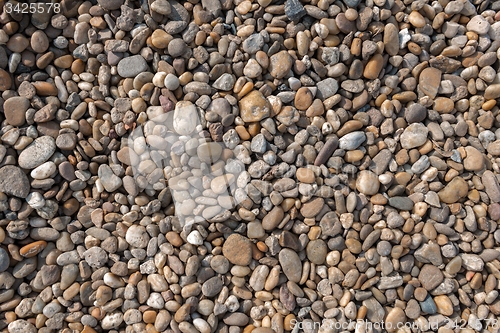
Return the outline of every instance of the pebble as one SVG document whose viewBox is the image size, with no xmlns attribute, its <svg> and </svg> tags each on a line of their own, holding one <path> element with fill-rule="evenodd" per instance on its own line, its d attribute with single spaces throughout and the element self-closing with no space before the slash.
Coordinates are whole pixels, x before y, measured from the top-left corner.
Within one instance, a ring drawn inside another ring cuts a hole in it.
<svg viewBox="0 0 500 333">
<path fill-rule="evenodd" d="M 239 101 L 240 115 L 243 121 L 247 123 L 256 122 L 261 120 L 270 116 L 271 111 L 272 107 L 268 100 L 258 91 L 252 91 L 247 95 Z"/>
<path fill-rule="evenodd" d="M 12 165 L 8 165 L 0 168 L 0 192 L 8 195 L 12 195 L 21 198 L 25 198 L 28 196 L 30 189 L 30 185 L 29 180 L 23 170 L 18 167 Z"/>
<path fill-rule="evenodd" d="M 442 190 L 438 192 L 438 196 L 442 202 L 451 204 L 456 202 L 460 199 L 466 196 L 468 192 L 468 186 L 466 182 L 460 177 L 456 177 L 451 180 Z"/>
<path fill-rule="evenodd" d="M 368 195 L 374 195 L 379 192 L 380 184 L 379 179 L 377 175 L 373 172 L 366 170 L 362 170 L 359 174 L 356 181 L 356 189 L 363 194 Z"/>
<path fill-rule="evenodd" d="M 421 123 L 413 123 L 408 126 L 401 135 L 400 140 L 401 144 L 404 149 L 410 149 L 421 146 L 427 141 L 427 136 L 429 131 L 428 128 Z"/>
<path fill-rule="evenodd" d="M 297 283 L 300 281 L 302 273 L 302 266 L 301 261 L 297 253 L 289 249 L 285 248 L 279 252 L 279 262 L 282 268 L 283 272 L 290 281 Z"/>
<path fill-rule="evenodd" d="M 54 153 L 56 149 L 55 141 L 52 137 L 48 136 L 43 136 L 36 139 L 28 146 L 22 151 L 18 158 L 18 162 L 20 167 L 24 169 L 33 169 L 48 160 Z"/>
<path fill-rule="evenodd" d="M 442 282 L 444 278 L 443 274 L 439 268 L 433 265 L 425 264 L 421 269 L 418 278 L 423 288 L 429 291 L 436 287 Z"/>
<path fill-rule="evenodd" d="M 117 70 L 119 75 L 124 78 L 130 78 L 135 77 L 139 74 L 143 72 L 147 71 L 148 67 L 146 60 L 140 55 L 135 55 L 133 56 L 124 58 L 120 60 L 117 66 Z"/>
<path fill-rule="evenodd" d="M 92 2 L 62 1 L 58 11 L 3 14 L 0 32 L 0 105 L 3 115 L 0 135 L 0 311 L 4 314 L 1 327 L 11 332 L 75 331 L 89 333 L 104 331 L 162 332 L 166 330 L 207 333 L 218 330 L 264 333 L 332 331 L 326 324 L 358 319 L 387 324 L 384 331 L 396 332 L 398 323 L 467 320 L 465 331 L 482 330 L 482 320 L 500 314 L 497 287 L 500 204 L 499 163 L 500 150 L 496 101 L 500 96 L 497 74 L 500 31 L 498 3 L 477 1 L 409 2 L 376 0 L 362 4 L 360 0 L 324 1 L 196 1 L 156 0 L 145 3 L 100 0 Z M 321 328 L 293 327 L 293 319 L 303 324 L 322 323 Z"/>
<path fill-rule="evenodd" d="M 249 265 L 252 259 L 252 248 L 249 239 L 241 235 L 237 234 L 231 234 L 226 240 L 223 245 L 222 252 L 225 257 L 233 264 L 243 266 Z"/>
<path fill-rule="evenodd" d="M 10 265 L 10 259 L 8 253 L 2 248 L 0 248 L 0 272 L 4 272 L 7 270 Z"/>
<path fill-rule="evenodd" d="M 30 105 L 28 98 L 20 96 L 15 96 L 17 97 L 12 97 L 6 100 L 4 104 L 4 114 L 7 121 L 10 125 L 15 126 L 21 126 L 26 122 L 25 114 L 28 109 Z"/>
</svg>

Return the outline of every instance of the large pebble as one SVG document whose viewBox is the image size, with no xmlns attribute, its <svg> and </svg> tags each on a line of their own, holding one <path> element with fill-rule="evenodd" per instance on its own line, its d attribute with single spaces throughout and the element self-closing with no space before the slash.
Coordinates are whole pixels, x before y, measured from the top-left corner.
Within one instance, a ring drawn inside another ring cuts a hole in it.
<svg viewBox="0 0 500 333">
<path fill-rule="evenodd" d="M 56 146 L 54 138 L 47 136 L 43 136 L 38 138 L 32 143 L 22 151 L 18 158 L 18 162 L 20 167 L 26 169 L 32 169 L 40 165 L 49 159 L 54 153 L 56 149 Z"/>
<path fill-rule="evenodd" d="M 297 283 L 299 282 L 302 274 L 302 264 L 300 259 L 296 252 L 290 249 L 284 248 L 279 253 L 279 262 L 286 277 L 291 281 Z"/>
<path fill-rule="evenodd" d="M 30 183 L 25 173 L 19 168 L 12 165 L 8 165 L 0 168 L 0 192 L 22 198 L 26 198 L 28 196 L 30 189 Z"/>
</svg>

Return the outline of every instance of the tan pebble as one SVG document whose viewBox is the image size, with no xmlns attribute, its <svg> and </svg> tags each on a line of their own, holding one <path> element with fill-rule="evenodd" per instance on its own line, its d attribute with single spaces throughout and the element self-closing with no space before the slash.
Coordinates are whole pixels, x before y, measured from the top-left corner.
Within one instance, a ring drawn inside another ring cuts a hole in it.
<svg viewBox="0 0 500 333">
<path fill-rule="evenodd" d="M 363 127 L 363 123 L 361 121 L 357 120 L 348 120 L 337 132 L 337 136 L 340 137 L 341 137 L 347 134 L 362 128 Z"/>
<path fill-rule="evenodd" d="M 48 49 L 49 45 L 49 41 L 47 35 L 41 30 L 36 30 L 32 35 L 30 41 L 31 48 L 32 48 L 34 52 L 38 53 L 42 53 L 46 51 Z"/>
<path fill-rule="evenodd" d="M 10 74 L 6 71 L 0 68 L 0 91 L 4 91 L 10 89 L 12 84 L 12 80 Z"/>
<path fill-rule="evenodd" d="M 353 8 L 348 8 L 345 13 L 345 17 L 350 21 L 355 21 L 358 17 L 358 12 Z"/>
<path fill-rule="evenodd" d="M 426 22 L 425 23 L 425 19 L 419 12 L 415 11 L 412 11 L 408 17 L 409 22 L 414 26 L 418 28 L 421 28 L 425 26 Z"/>
<path fill-rule="evenodd" d="M 8 49 L 12 51 L 13 52 L 20 53 L 24 51 L 30 44 L 29 40 L 24 36 L 21 34 L 16 34 L 12 36 L 11 36 L 9 40 L 6 45 Z"/>
<path fill-rule="evenodd" d="M 384 65 L 383 55 L 379 54 L 375 54 L 368 62 L 365 67 L 363 74 L 363 76 L 367 79 L 372 80 L 377 79 Z"/>
<path fill-rule="evenodd" d="M 57 89 L 54 84 L 48 82 L 36 81 L 37 82 L 32 82 L 32 83 L 36 90 L 38 95 L 43 96 L 57 96 Z"/>
<path fill-rule="evenodd" d="M 303 111 L 305 110 L 312 104 L 313 100 L 313 95 L 310 89 L 305 87 L 303 87 L 299 89 L 295 95 L 295 97 L 294 104 L 297 109 Z"/>
<path fill-rule="evenodd" d="M 47 242 L 41 240 L 29 244 L 22 247 L 19 251 L 20 255 L 21 255 L 26 258 L 30 258 L 35 256 L 39 253 L 44 250 L 47 245 Z"/>
<path fill-rule="evenodd" d="M 429 67 L 422 70 L 419 77 L 419 83 L 418 87 L 421 91 L 432 99 L 436 97 L 441 81 L 441 77 L 442 73 L 438 68 Z"/>
<path fill-rule="evenodd" d="M 240 138 L 245 141 L 249 140 L 251 137 L 250 135 L 244 126 L 238 125 L 240 126 L 236 126 L 235 129 Z"/>
<path fill-rule="evenodd" d="M 444 97 L 439 97 L 435 99 L 433 106 L 434 110 L 440 113 L 451 113 L 454 109 L 454 104 L 452 100 L 448 98 Z"/>
<path fill-rule="evenodd" d="M 244 122 L 254 122 L 259 121 L 270 116 L 271 108 L 272 108 L 268 100 L 263 96 L 261 92 L 255 90 L 248 94 L 243 98 L 239 102 L 240 116 Z"/>
<path fill-rule="evenodd" d="M 345 155 L 344 156 L 344 160 L 349 163 L 352 163 L 360 161 L 364 156 L 365 156 L 363 152 L 359 150 L 355 150 L 351 151 L 347 151 Z"/>
<path fill-rule="evenodd" d="M 151 42 L 153 46 L 160 49 L 164 49 L 168 47 L 168 45 L 173 38 L 172 36 L 165 31 L 161 29 L 157 29 L 152 33 L 151 38 Z"/>
<path fill-rule="evenodd" d="M 278 79 L 282 78 L 289 73 L 291 68 L 293 64 L 293 59 L 287 51 L 282 51 L 275 54 L 270 57 L 269 72 L 272 76 Z"/>
<path fill-rule="evenodd" d="M 65 69 L 70 68 L 74 59 L 72 55 L 64 55 L 54 60 L 54 65 L 57 67 Z"/>
<path fill-rule="evenodd" d="M 437 311 L 439 313 L 446 316 L 451 316 L 453 313 L 453 305 L 451 301 L 448 296 L 444 295 L 440 295 L 433 298 L 436 305 Z"/>
<path fill-rule="evenodd" d="M 450 204 L 456 202 L 460 199 L 466 196 L 468 192 L 468 185 L 463 178 L 455 176 L 446 186 L 445 188 L 438 192 L 439 197 L 442 202 Z"/>
<path fill-rule="evenodd" d="M 299 181 L 305 183 L 314 183 L 315 179 L 315 177 L 314 173 L 311 169 L 305 168 L 298 168 L 296 172 L 296 176 Z"/>
<path fill-rule="evenodd" d="M 254 137 L 257 135 L 261 132 L 261 127 L 260 123 L 256 122 L 252 123 L 251 122 L 248 126 L 248 133 L 252 136 L 250 137 Z"/>
<path fill-rule="evenodd" d="M 373 204 L 379 205 L 383 205 L 387 204 L 388 200 L 387 199 L 383 194 L 379 193 L 377 193 L 370 198 L 370 202 Z"/>
</svg>

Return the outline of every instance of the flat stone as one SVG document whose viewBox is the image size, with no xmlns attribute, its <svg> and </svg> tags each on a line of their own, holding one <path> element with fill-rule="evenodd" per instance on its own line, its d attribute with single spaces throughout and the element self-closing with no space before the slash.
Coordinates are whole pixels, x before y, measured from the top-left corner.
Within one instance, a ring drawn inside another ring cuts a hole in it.
<svg viewBox="0 0 500 333">
<path fill-rule="evenodd" d="M 448 296 L 444 295 L 440 295 L 435 297 L 434 298 L 434 302 L 436 306 L 437 312 L 443 315 L 447 316 L 451 316 L 453 313 L 453 305 L 451 301 Z"/>
<path fill-rule="evenodd" d="M 135 56 L 126 57 L 120 60 L 117 67 L 118 74 L 122 77 L 127 78 L 131 78 L 136 76 L 139 74 L 148 70 L 148 66 L 146 60 L 140 55 L 133 55 Z"/>
<path fill-rule="evenodd" d="M 235 83 L 235 79 L 234 76 L 228 73 L 224 73 L 213 83 L 213 87 L 216 89 L 225 91 L 229 91 L 233 89 Z"/>
<path fill-rule="evenodd" d="M 405 211 L 410 211 L 413 209 L 414 203 L 410 198 L 406 197 L 390 197 L 388 201 L 389 205 L 397 209 Z"/>
<path fill-rule="evenodd" d="M 494 173 L 488 170 L 483 173 L 482 178 L 482 182 L 485 188 L 485 190 L 487 194 L 491 201 L 492 202 L 496 203 L 500 202 L 500 185 L 497 178 L 494 174 Z"/>
<path fill-rule="evenodd" d="M 21 198 L 25 198 L 28 196 L 30 189 L 30 183 L 28 178 L 24 172 L 18 167 L 11 165 L 7 165 L 0 168 L 0 191 L 8 195 L 12 195 Z"/>
<path fill-rule="evenodd" d="M 46 161 L 52 156 L 56 149 L 56 146 L 54 138 L 47 136 L 43 136 L 38 138 L 22 151 L 18 158 L 18 162 L 20 167 L 26 169 L 32 169 L 40 165 Z"/>
<path fill-rule="evenodd" d="M 417 260 L 423 263 L 430 263 L 436 266 L 438 266 L 442 264 L 443 263 L 440 246 L 434 243 L 430 243 L 428 244 L 424 244 L 417 250 L 416 250 L 414 255 Z"/>
<path fill-rule="evenodd" d="M 279 262 L 282 268 L 283 272 L 290 281 L 297 283 L 299 282 L 302 274 L 302 264 L 300 259 L 296 252 L 284 247 L 279 253 Z"/>
<path fill-rule="evenodd" d="M 429 314 L 434 314 L 437 312 L 437 308 L 435 303 L 431 295 L 427 295 L 427 296 L 424 301 L 420 302 L 420 305 L 422 312 Z"/>
<path fill-rule="evenodd" d="M 462 266 L 466 269 L 470 271 L 473 271 L 480 272 L 483 270 L 484 266 L 484 262 L 479 255 L 465 253 L 460 255 L 462 259 Z"/>
<path fill-rule="evenodd" d="M 331 78 L 328 78 L 321 81 L 316 84 L 317 89 L 316 97 L 322 100 L 328 99 L 330 97 L 334 95 L 335 95 L 338 90 L 338 83 L 335 79 Z"/>
<path fill-rule="evenodd" d="M 423 145 L 427 141 L 428 129 L 426 126 L 421 123 L 413 123 L 408 126 L 404 131 L 400 138 L 401 145 L 405 149 L 411 149 Z"/>
<path fill-rule="evenodd" d="M 276 206 L 270 211 L 269 211 L 267 215 L 263 218 L 262 223 L 262 227 L 266 230 L 274 230 L 282 221 L 284 217 L 284 212 L 281 206 Z"/>
<path fill-rule="evenodd" d="M 26 115 L 25 117 L 26 112 L 30 106 L 30 101 L 26 97 L 17 96 L 9 98 L 5 101 L 4 106 L 4 114 L 7 121 L 10 125 L 19 127 L 25 123 Z"/>
<path fill-rule="evenodd" d="M 399 50 L 399 30 L 393 23 L 389 23 L 385 25 L 383 43 L 384 41 L 384 48 L 387 53 L 392 56 L 394 56 L 398 54 Z"/>
<path fill-rule="evenodd" d="M 339 143 L 339 147 L 340 149 L 349 150 L 354 150 L 358 148 L 366 139 L 366 134 L 362 131 L 356 131 L 349 133 L 340 138 Z"/>
<path fill-rule="evenodd" d="M 405 109 L 404 117 L 409 124 L 414 123 L 422 122 L 427 116 L 427 108 L 422 105 L 418 103 L 415 103 Z"/>
<path fill-rule="evenodd" d="M 224 284 L 222 280 L 219 276 L 216 276 L 209 279 L 203 283 L 202 290 L 203 295 L 207 297 L 212 297 L 217 295 L 221 291 Z"/>
<path fill-rule="evenodd" d="M 494 99 L 500 98 L 500 84 L 491 84 L 493 85 L 488 85 L 488 86 L 485 91 L 484 96 L 487 100 Z"/>
<path fill-rule="evenodd" d="M 433 99 L 435 98 L 438 92 L 439 86 L 441 82 L 441 77 L 442 73 L 439 69 L 432 67 L 427 67 L 420 73 L 419 80 L 419 89 L 426 95 Z"/>
<path fill-rule="evenodd" d="M 359 172 L 358 177 L 356 181 L 356 189 L 360 192 L 366 195 L 375 195 L 378 191 L 380 187 L 380 182 L 377 175 L 371 171 L 367 170 L 363 170 Z"/>
<path fill-rule="evenodd" d="M 482 35 L 487 34 L 490 28 L 490 24 L 489 23 L 484 17 L 480 15 L 475 15 L 477 16 L 472 17 L 468 23 L 467 24 L 467 29 L 470 31 L 476 32 L 477 34 Z"/>
<path fill-rule="evenodd" d="M 199 159 L 203 162 L 210 164 L 212 164 L 219 160 L 220 157 L 222 153 L 223 148 L 221 144 L 220 143 L 212 142 L 205 142 L 207 143 L 203 143 L 197 147 L 197 155 Z"/>
<path fill-rule="evenodd" d="M 366 79 L 370 80 L 374 80 L 377 79 L 384 65 L 384 60 L 382 55 L 377 53 L 377 54 L 373 55 L 371 59 L 369 60 L 364 69 L 363 75 Z"/>
<path fill-rule="evenodd" d="M 325 261 L 328 250 L 326 243 L 323 240 L 319 239 L 317 240 L 313 240 L 309 242 L 306 248 L 306 250 L 307 258 L 313 263 L 317 265 L 322 265 Z"/>
<path fill-rule="evenodd" d="M 324 199 L 322 198 L 315 198 L 303 204 L 301 209 L 300 210 L 301 214 L 306 218 L 310 218 L 314 217 L 320 212 L 324 205 Z"/>
<path fill-rule="evenodd" d="M 441 201 L 448 204 L 454 203 L 467 195 L 469 189 L 467 183 L 462 177 L 456 177 L 450 181 L 442 190 L 437 193 Z"/>
<path fill-rule="evenodd" d="M 389 312 L 385 320 L 385 325 L 387 332 L 391 333 L 396 332 L 399 330 L 399 325 L 405 324 L 407 319 L 405 313 L 402 308 L 397 307 L 393 307 Z"/>
<path fill-rule="evenodd" d="M 225 241 L 222 248 L 223 255 L 233 264 L 242 266 L 246 266 L 250 264 L 252 260 L 252 248 L 251 243 L 249 239 L 239 234 L 231 234 Z"/>
<path fill-rule="evenodd" d="M 443 274 L 439 268 L 433 265 L 425 264 L 421 269 L 418 278 L 420 282 L 425 289 L 429 291 L 435 288 L 442 282 L 444 278 Z"/>
<path fill-rule="evenodd" d="M 36 327 L 34 325 L 27 321 L 22 319 L 19 319 L 9 323 L 8 328 L 8 332 L 13 333 L 36 333 L 37 331 Z"/>
<path fill-rule="evenodd" d="M 270 57 L 269 69 L 269 73 L 274 77 L 278 79 L 281 79 L 287 75 L 290 71 L 292 67 L 293 63 L 293 59 L 290 54 L 286 51 L 280 51 Z"/>
<path fill-rule="evenodd" d="M 268 100 L 263 96 L 261 92 L 254 90 L 248 94 L 243 98 L 239 102 L 240 116 L 244 122 L 256 122 L 261 120 L 270 116 L 272 107 Z"/>
<path fill-rule="evenodd" d="M 370 297 L 369 299 L 363 300 L 362 305 L 366 307 L 367 311 L 366 313 L 366 317 L 369 321 L 374 322 L 381 322 L 384 320 L 385 316 L 385 311 L 381 304 L 373 297 Z"/>
<path fill-rule="evenodd" d="M 129 244 L 133 247 L 138 248 L 144 248 L 148 245 L 150 238 L 147 232 L 145 227 L 140 225 L 131 225 L 133 226 L 129 227 L 126 233 L 125 238 L 128 244 Z"/>
<path fill-rule="evenodd" d="M 5 91 L 11 88 L 12 82 L 12 81 L 11 77 L 9 73 L 3 69 L 0 68 L 0 91 Z"/>
<path fill-rule="evenodd" d="M 326 163 L 333 153 L 338 146 L 339 142 L 338 138 L 337 137 L 333 137 L 328 139 L 318 154 L 314 162 L 314 165 L 318 166 L 323 164 Z"/>
<path fill-rule="evenodd" d="M 262 35 L 260 34 L 255 33 L 246 38 L 243 42 L 242 46 L 244 51 L 249 54 L 254 54 L 261 50 L 264 45 L 264 39 Z M 298 0 L 293 0 L 296 1 Z"/>
<path fill-rule="evenodd" d="M 106 191 L 111 193 L 115 191 L 122 185 L 122 181 L 120 177 L 116 176 L 113 171 L 108 165 L 104 164 L 103 164 L 99 166 L 98 172 L 98 176 L 100 180 Z"/>
<path fill-rule="evenodd" d="M 464 166 L 465 169 L 471 171 L 478 171 L 482 170 L 485 166 L 483 155 L 475 148 L 471 146 L 466 146 L 465 149 L 467 155 L 463 162 Z"/>
</svg>

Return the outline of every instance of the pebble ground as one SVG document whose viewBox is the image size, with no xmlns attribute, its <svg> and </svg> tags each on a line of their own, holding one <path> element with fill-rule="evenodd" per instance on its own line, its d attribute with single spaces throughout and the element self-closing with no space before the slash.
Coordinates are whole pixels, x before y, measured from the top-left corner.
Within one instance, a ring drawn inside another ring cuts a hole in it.
<svg viewBox="0 0 500 333">
<path fill-rule="evenodd" d="M 12 333 L 123 333 L 277 333 L 398 332 L 398 324 L 413 323 L 414 329 L 402 328 L 399 332 L 498 332 L 500 263 L 500 117 L 497 103 L 500 98 L 500 2 L 487 0 L 150 0 L 61 0 L 57 7 L 39 3 L 34 13 L 21 13 L 17 2 L 0 0 L 0 281 L 0 331 Z M 386 326 L 354 327 L 357 318 Z"/>
</svg>

